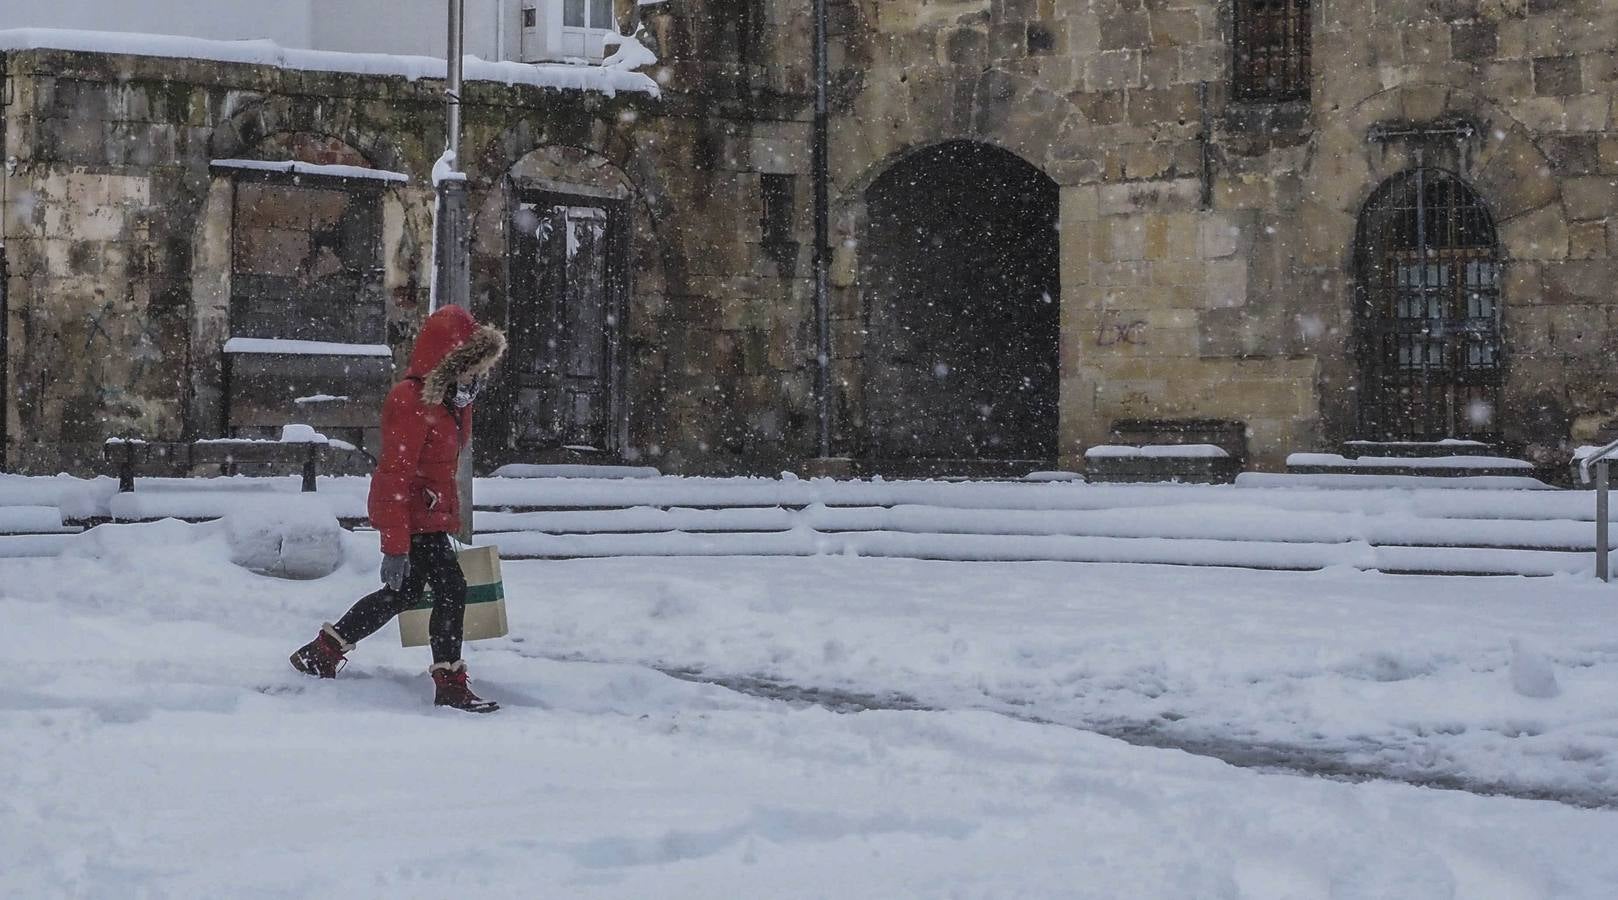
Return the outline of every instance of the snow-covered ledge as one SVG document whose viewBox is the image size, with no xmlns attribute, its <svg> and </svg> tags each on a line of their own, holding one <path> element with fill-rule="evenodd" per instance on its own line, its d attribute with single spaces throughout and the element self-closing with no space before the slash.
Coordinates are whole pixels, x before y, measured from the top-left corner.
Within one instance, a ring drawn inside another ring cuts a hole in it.
<svg viewBox="0 0 1618 900">
<path fill-rule="evenodd" d="M 273 354 L 296 355 L 392 357 L 392 349 L 384 344 L 357 344 L 317 341 L 265 338 L 233 337 L 224 342 L 223 351 L 229 354 Z"/>
<path fill-rule="evenodd" d="M 210 162 L 210 168 L 274 172 L 289 174 L 376 180 L 397 183 L 408 183 L 410 176 L 400 172 L 347 165 L 314 164 L 297 161 L 276 161 L 241 159 L 217 159 Z"/>
<path fill-rule="evenodd" d="M 292 70 L 337 72 L 414 79 L 443 79 L 446 75 L 446 60 L 436 57 L 326 51 L 286 48 L 267 40 L 222 41 L 179 36 L 46 28 L 0 29 L 0 51 L 51 50 L 206 60 L 266 66 Z M 633 69 L 653 63 L 657 58 L 632 37 L 620 36 L 619 51 L 601 65 L 495 62 L 468 55 L 463 61 L 464 79 L 565 90 L 593 91 L 614 97 L 619 91 L 659 96 L 659 86 L 654 79 Z"/>
</svg>

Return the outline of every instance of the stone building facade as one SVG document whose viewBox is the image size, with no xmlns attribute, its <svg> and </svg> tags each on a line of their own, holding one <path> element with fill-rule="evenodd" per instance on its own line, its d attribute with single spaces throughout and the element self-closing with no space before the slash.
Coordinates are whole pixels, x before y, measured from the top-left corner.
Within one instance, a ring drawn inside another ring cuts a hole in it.
<svg viewBox="0 0 1618 900">
<path fill-rule="evenodd" d="M 430 298 L 433 190 L 428 175 L 444 144 L 442 83 L 436 80 L 82 50 L 26 49 L 3 53 L 6 391 L 5 468 L 24 472 L 93 471 L 105 438 L 118 435 L 168 441 L 271 434 L 278 423 L 302 422 L 373 448 L 380 398 L 403 362 Z M 807 248 L 765 240 L 760 173 L 784 175 L 790 196 L 771 211 L 776 238 L 801 230 L 806 129 L 803 72 L 772 67 L 769 48 L 792 45 L 804 22 L 759 18 L 741 35 L 732 21 L 695 2 L 645 17 L 665 49 L 653 76 L 671 86 L 655 96 L 470 81 L 465 95 L 463 155 L 473 194 L 473 308 L 478 317 L 507 326 L 516 351 L 479 418 L 479 456 L 484 467 L 515 459 L 638 459 L 674 470 L 735 471 L 743 465 L 801 458 L 812 376 L 797 349 L 813 344 L 810 315 L 786 311 L 807 294 Z"/>
<path fill-rule="evenodd" d="M 833 165 L 838 199 L 840 345 L 857 371 L 877 358 L 915 367 L 915 344 L 889 339 L 882 321 L 939 314 L 923 303 L 946 286 L 913 278 L 897 287 L 873 253 L 897 222 L 872 219 L 872 206 L 889 195 L 882 177 L 926 149 L 966 140 L 1016 157 L 998 169 L 968 155 L 941 156 L 905 179 L 962 178 L 993 186 L 1006 170 L 1037 169 L 1060 200 L 1055 224 L 1060 316 L 1057 458 L 1071 466 L 1121 420 L 1213 419 L 1243 422 L 1253 464 L 1274 468 L 1293 449 L 1327 448 L 1344 439 L 1479 437 L 1519 444 L 1589 441 L 1618 414 L 1614 367 L 1618 326 L 1618 2 L 1610 0 L 1290 0 L 1260 3 L 1229 0 L 883 0 L 859 6 L 847 43 Z M 1303 90 L 1277 91 L 1242 83 L 1261 50 L 1285 55 L 1287 34 L 1302 36 Z M 1411 264 L 1411 234 L 1414 195 L 1435 206 L 1427 231 L 1467 219 L 1466 236 L 1429 235 L 1427 271 Z M 918 408 L 889 415 L 903 428 L 949 408 L 951 387 L 944 366 Z M 946 309 L 950 330 L 992 331 L 993 307 L 980 302 Z M 1288 22 L 1253 22 L 1265 15 L 1299 16 L 1308 30 L 1287 32 Z M 1037 192 L 1019 196 L 1035 218 L 1050 216 Z M 1421 290 L 1443 295 L 1446 309 L 1418 309 Z M 1013 370 L 1039 380 L 1052 366 L 1012 363 Z M 1028 346 L 1016 333 L 996 336 L 1006 348 Z M 942 230 L 945 254 L 963 250 Z M 928 229 L 912 217 L 897 226 Z"/>
<path fill-rule="evenodd" d="M 832 0 L 831 449 L 865 472 L 959 471 L 1082 465 L 1082 451 L 1124 429 L 1237 433 L 1255 468 L 1350 438 L 1478 437 L 1515 445 L 1587 442 L 1618 418 L 1612 366 L 1618 333 L 1618 0 Z M 431 168 L 443 116 L 436 82 L 148 57 L 28 49 L 5 54 L 6 468 L 33 472 L 85 467 L 106 435 L 199 438 L 302 420 L 363 435 L 372 398 L 391 376 L 385 357 L 309 358 L 225 350 L 231 338 L 280 338 L 405 348 L 425 305 L 431 244 Z M 466 154 L 474 195 L 474 311 L 513 330 L 515 353 L 479 433 L 484 464 L 577 456 L 632 459 L 683 472 L 780 471 L 816 455 L 815 322 L 812 299 L 808 0 L 684 0 L 643 8 L 662 96 L 586 94 L 478 81 L 468 91 Z M 410 181 L 302 176 L 216 162 L 236 159 L 346 165 L 408 174 Z M 359 307 L 332 313 L 332 285 L 349 285 Z"/>
</svg>

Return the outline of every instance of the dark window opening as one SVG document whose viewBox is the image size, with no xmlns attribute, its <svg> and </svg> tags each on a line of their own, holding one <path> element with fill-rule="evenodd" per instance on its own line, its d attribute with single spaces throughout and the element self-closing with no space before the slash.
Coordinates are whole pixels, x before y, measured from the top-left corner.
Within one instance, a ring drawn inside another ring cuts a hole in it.
<svg viewBox="0 0 1618 900">
<path fill-rule="evenodd" d="M 1452 174 L 1433 168 L 1420 168 L 1392 179 L 1377 190 L 1361 216 L 1359 242 L 1358 323 L 1362 379 L 1360 416 L 1365 438 L 1381 440 L 1434 440 L 1457 437 L 1493 440 L 1500 432 L 1497 420 L 1504 366 L 1501 337 L 1501 264 L 1493 219 L 1477 194 Z"/>
<path fill-rule="evenodd" d="M 1235 0 L 1235 33 L 1233 75 L 1235 95 L 1240 99 L 1260 101 L 1305 100 L 1309 98 L 1311 71 L 1311 0 Z"/>
<path fill-rule="evenodd" d="M 526 7 L 522 9 L 521 18 L 522 27 L 526 29 L 531 29 L 536 27 L 537 23 L 537 10 L 533 7 Z"/>
<path fill-rule="evenodd" d="M 775 262 L 781 278 L 791 277 L 796 272 L 799 246 L 794 237 L 793 226 L 795 215 L 795 178 L 787 174 L 762 174 L 761 179 L 761 211 L 760 224 L 762 249 Z"/>
<path fill-rule="evenodd" d="M 1040 55 L 1052 53 L 1055 47 L 1055 33 L 1041 24 L 1031 23 L 1027 26 L 1026 32 L 1027 48 L 1029 55 Z"/>
<path fill-rule="evenodd" d="M 760 224 L 763 243 L 778 243 L 791 242 L 793 235 L 792 227 L 794 208 L 794 179 L 792 175 L 774 174 L 761 175 L 762 211 Z"/>
</svg>

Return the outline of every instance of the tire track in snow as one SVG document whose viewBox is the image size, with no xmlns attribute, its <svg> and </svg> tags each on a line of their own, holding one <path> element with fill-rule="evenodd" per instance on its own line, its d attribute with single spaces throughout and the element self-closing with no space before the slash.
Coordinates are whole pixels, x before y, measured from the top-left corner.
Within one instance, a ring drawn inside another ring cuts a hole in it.
<svg viewBox="0 0 1618 900">
<path fill-rule="evenodd" d="M 1352 751 L 1373 752 L 1383 745 L 1368 743 L 1338 750 L 1274 743 L 1256 743 L 1215 736 L 1172 733 L 1158 723 L 1132 720 L 1101 722 L 1059 720 L 1018 710 L 1010 703 L 947 707 L 928 704 L 905 692 L 872 692 L 802 685 L 758 675 L 716 674 L 700 669 L 633 662 L 682 681 L 718 686 L 744 695 L 781 702 L 815 705 L 841 714 L 875 711 L 943 712 L 954 711 L 988 712 L 1031 724 L 1073 729 L 1117 739 L 1136 746 L 1181 751 L 1210 758 L 1238 767 L 1262 772 L 1322 778 L 1352 783 L 1386 782 L 1479 795 L 1548 801 L 1586 809 L 1618 809 L 1618 797 L 1596 791 L 1558 790 L 1438 773 L 1413 772 L 1353 762 L 1347 758 Z M 623 665 L 623 660 L 594 659 L 580 655 L 549 655 L 515 649 L 518 655 L 555 661 Z"/>
<path fill-rule="evenodd" d="M 798 685 L 758 676 L 709 674 L 701 670 L 652 666 L 655 670 L 681 680 L 718 686 L 747 695 L 781 702 L 811 704 L 844 714 L 880 710 L 931 712 L 961 711 L 989 712 L 1019 721 L 1095 733 L 1141 747 L 1176 750 L 1219 760 L 1233 766 L 1265 772 L 1323 778 L 1353 783 L 1380 781 L 1487 796 L 1549 801 L 1587 809 L 1618 809 L 1618 798 L 1595 791 L 1562 791 L 1442 774 L 1405 772 L 1392 768 L 1353 763 L 1346 758 L 1349 752 L 1285 744 L 1244 742 L 1232 739 L 1171 733 L 1157 723 L 1122 720 L 1108 722 L 1062 721 L 995 705 L 971 705 L 964 707 L 930 706 L 903 692 L 874 693 Z M 1350 750 L 1375 751 L 1382 745 L 1366 743 Z"/>
</svg>

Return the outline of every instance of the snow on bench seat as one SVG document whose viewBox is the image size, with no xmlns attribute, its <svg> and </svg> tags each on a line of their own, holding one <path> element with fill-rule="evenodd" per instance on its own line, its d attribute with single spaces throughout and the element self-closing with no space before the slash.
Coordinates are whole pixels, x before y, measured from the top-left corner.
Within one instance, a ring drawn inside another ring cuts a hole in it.
<svg viewBox="0 0 1618 900">
<path fill-rule="evenodd" d="M 245 483 L 232 490 L 176 490 L 171 483 L 166 490 L 153 490 L 145 481 L 141 492 L 115 494 L 108 502 L 107 515 L 116 521 L 133 522 L 170 518 L 197 520 L 220 518 L 251 504 L 257 499 L 274 500 L 288 493 L 297 493 L 300 479 L 296 476 L 273 479 L 234 479 Z M 327 505 L 338 519 L 364 519 L 367 515 L 364 495 L 349 491 L 305 493 L 301 496 L 316 498 Z M 188 479 L 170 479 L 183 485 Z M 260 483 L 255 490 L 253 482 Z M 272 486 L 263 482 L 276 482 Z"/>
<path fill-rule="evenodd" d="M 1186 444 L 1184 445 L 1147 445 L 1143 446 L 1101 445 L 1090 447 L 1084 453 L 1086 459 L 1144 458 L 1149 459 L 1228 459 L 1230 454 L 1220 447 L 1209 444 Z"/>
<path fill-rule="evenodd" d="M 1286 462 L 1289 467 L 1330 467 L 1348 469 L 1510 469 L 1533 470 L 1533 464 L 1524 460 L 1495 456 L 1386 457 L 1364 457 L 1348 458 L 1338 454 L 1322 453 L 1295 453 L 1288 456 Z"/>
<path fill-rule="evenodd" d="M 492 478 L 603 478 L 607 479 L 642 478 L 656 478 L 662 476 L 658 469 L 651 467 L 580 464 L 509 464 L 497 468 L 492 474 Z"/>
<path fill-rule="evenodd" d="M 1388 474 L 1339 472 L 1305 473 L 1243 473 L 1237 476 L 1237 486 L 1282 488 L 1293 487 L 1311 487 L 1341 490 L 1363 490 L 1369 488 L 1418 488 L 1444 490 L 1480 489 L 1487 490 L 1555 490 L 1552 486 L 1536 478 L 1511 475 L 1467 475 L 1450 477 Z"/>
</svg>

